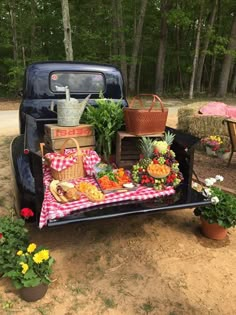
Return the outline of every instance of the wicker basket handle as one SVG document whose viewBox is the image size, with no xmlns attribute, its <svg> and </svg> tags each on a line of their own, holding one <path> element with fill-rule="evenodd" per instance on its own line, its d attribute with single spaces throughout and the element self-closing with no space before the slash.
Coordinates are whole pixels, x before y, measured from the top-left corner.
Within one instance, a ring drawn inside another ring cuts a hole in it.
<svg viewBox="0 0 236 315">
<path fill-rule="evenodd" d="M 67 142 L 71 140 L 75 143 L 77 150 L 77 154 L 78 156 L 82 154 L 78 141 L 74 138 L 70 138 L 66 139 L 64 143 L 63 143 L 61 148 L 60 150 L 60 154 L 62 154 L 63 156 L 65 148 Z M 74 154 L 75 156 L 75 153 L 71 153 L 73 154 L 69 154 L 73 156 Z"/>
<path fill-rule="evenodd" d="M 131 109 L 137 99 L 141 107 L 143 107 L 143 103 L 141 97 L 144 96 L 151 96 L 153 97 L 152 102 L 149 109 L 150 112 L 153 108 L 154 104 L 158 101 L 159 101 L 161 107 L 161 111 L 164 112 L 164 106 L 162 101 L 159 97 L 158 95 L 154 94 L 141 94 L 134 96 L 130 103 L 129 107 L 130 107 Z"/>
</svg>

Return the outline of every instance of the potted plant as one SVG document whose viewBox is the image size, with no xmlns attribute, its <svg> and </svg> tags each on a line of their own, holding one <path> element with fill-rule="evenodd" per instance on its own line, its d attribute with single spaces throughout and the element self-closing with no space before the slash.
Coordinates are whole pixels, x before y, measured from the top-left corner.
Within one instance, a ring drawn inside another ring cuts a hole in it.
<svg viewBox="0 0 236 315">
<path fill-rule="evenodd" d="M 35 301 L 42 298 L 46 293 L 48 288 L 48 284 L 51 283 L 50 276 L 52 272 L 52 267 L 54 260 L 50 255 L 49 250 L 41 246 L 37 247 L 36 243 L 30 243 L 25 251 L 21 249 L 15 254 L 16 258 L 12 267 L 12 270 L 4 273 L 3 277 L 7 277 L 11 279 L 16 289 L 19 289 L 19 293 L 22 299 L 26 301 Z"/>
<path fill-rule="evenodd" d="M 230 149 L 229 145 L 227 146 L 228 145 L 221 144 L 218 150 L 217 151 L 217 155 L 220 159 L 224 160 L 228 160 L 230 156 Z"/>
<path fill-rule="evenodd" d="M 116 103 L 111 99 L 105 99 L 101 94 L 100 97 L 96 102 L 97 106 L 88 105 L 85 111 L 83 118 L 83 122 L 93 125 L 95 130 L 96 138 L 96 148 L 99 154 L 102 155 L 105 161 L 109 163 L 109 157 L 111 156 L 112 148 L 112 143 L 116 135 L 116 132 L 121 128 L 124 123 L 123 109 L 121 105 Z"/>
<path fill-rule="evenodd" d="M 201 143 L 202 143 L 206 150 L 207 155 L 214 156 L 216 156 L 216 152 L 218 151 L 220 147 L 223 142 L 220 136 L 214 135 L 207 137 L 201 139 Z"/>
<path fill-rule="evenodd" d="M 205 186 L 200 188 L 205 198 L 209 199 L 211 202 L 211 204 L 202 207 L 198 207 L 194 210 L 194 214 L 200 217 L 202 225 L 202 230 L 203 234 L 209 238 L 213 239 L 220 240 L 225 238 L 227 234 L 227 229 L 236 225 L 236 198 L 234 195 L 227 193 L 222 190 L 220 186 L 213 186 L 218 182 L 222 182 L 224 177 L 218 175 L 214 178 L 207 178 L 205 181 Z M 199 188 L 197 184 L 198 190 Z"/>
<path fill-rule="evenodd" d="M 16 218 L 13 216 L 7 216 L 1 217 L 0 224 L 0 275 L 10 270 L 12 270 L 15 264 L 16 257 L 15 254 L 19 248 L 26 248 L 29 239 L 28 235 L 28 231 L 25 227 L 25 220 L 21 218 Z M 32 216 L 33 212 L 27 208 L 21 209 L 21 214 L 24 215 Z"/>
</svg>

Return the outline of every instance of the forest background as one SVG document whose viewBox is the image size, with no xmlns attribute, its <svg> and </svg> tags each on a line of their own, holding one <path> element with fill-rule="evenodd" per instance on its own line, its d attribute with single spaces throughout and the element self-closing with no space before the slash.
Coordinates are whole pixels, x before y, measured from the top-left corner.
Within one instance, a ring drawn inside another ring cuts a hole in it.
<svg viewBox="0 0 236 315">
<path fill-rule="evenodd" d="M 141 92 L 154 92 L 160 95 L 172 95 L 191 98 L 201 95 L 216 95 L 223 98 L 227 93 L 235 95 L 236 85 L 236 0 L 88 0 L 0 0 L 0 97 L 15 97 L 22 86 L 24 70 L 27 65 L 36 61 L 59 60 L 68 60 L 85 61 L 114 64 L 122 70 L 126 88 L 129 95 Z"/>
</svg>

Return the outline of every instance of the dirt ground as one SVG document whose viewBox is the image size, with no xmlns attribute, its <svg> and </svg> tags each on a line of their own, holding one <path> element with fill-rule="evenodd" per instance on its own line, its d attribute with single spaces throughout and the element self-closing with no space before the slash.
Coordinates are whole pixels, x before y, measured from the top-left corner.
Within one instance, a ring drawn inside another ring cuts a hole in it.
<svg viewBox="0 0 236 315">
<path fill-rule="evenodd" d="M 225 241 L 212 241 L 202 236 L 199 226 L 199 219 L 194 216 L 192 208 L 176 211 L 159 213 L 149 216 L 140 216 L 63 226 L 55 228 L 44 228 L 40 230 L 34 225 L 28 225 L 32 241 L 49 247 L 53 256 L 56 260 L 52 279 L 56 280 L 51 284 L 45 297 L 38 302 L 30 303 L 22 301 L 8 279 L 0 279 L 0 314 L 17 314 L 34 315 L 38 314 L 67 315 L 132 315 L 141 314 L 164 315 L 232 315 L 236 313 L 236 263 L 236 231 L 231 228 Z M 231 188 L 236 187 L 236 162 L 234 158 L 230 168 L 226 168 L 225 164 L 216 159 L 207 157 L 198 151 L 195 156 L 194 168 L 197 173 L 202 178 L 219 174 L 225 177 L 224 186 Z M 0 137 L 0 181 L 1 185 L 0 196 L 0 215 L 6 215 L 12 210 L 12 194 L 10 183 L 11 177 L 10 173 L 8 148 L 12 137 Z M 174 125 L 177 117 L 169 117 L 169 125 Z"/>
</svg>

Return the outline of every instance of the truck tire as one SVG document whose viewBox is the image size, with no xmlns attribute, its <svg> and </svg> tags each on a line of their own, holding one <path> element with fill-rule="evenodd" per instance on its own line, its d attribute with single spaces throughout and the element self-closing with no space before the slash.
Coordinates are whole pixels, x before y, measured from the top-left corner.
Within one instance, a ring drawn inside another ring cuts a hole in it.
<svg viewBox="0 0 236 315">
<path fill-rule="evenodd" d="M 19 158 L 23 158 L 24 156 L 24 135 L 19 135 L 13 139 L 10 145 L 10 157 L 11 179 L 11 183 L 13 195 L 13 205 L 15 212 L 17 216 L 20 216 L 20 210 L 25 207 L 32 208 L 34 204 L 34 194 L 26 189 L 22 181 L 20 174 L 19 166 L 17 162 Z M 30 168 L 29 166 L 29 170 L 31 174 Z"/>
</svg>

